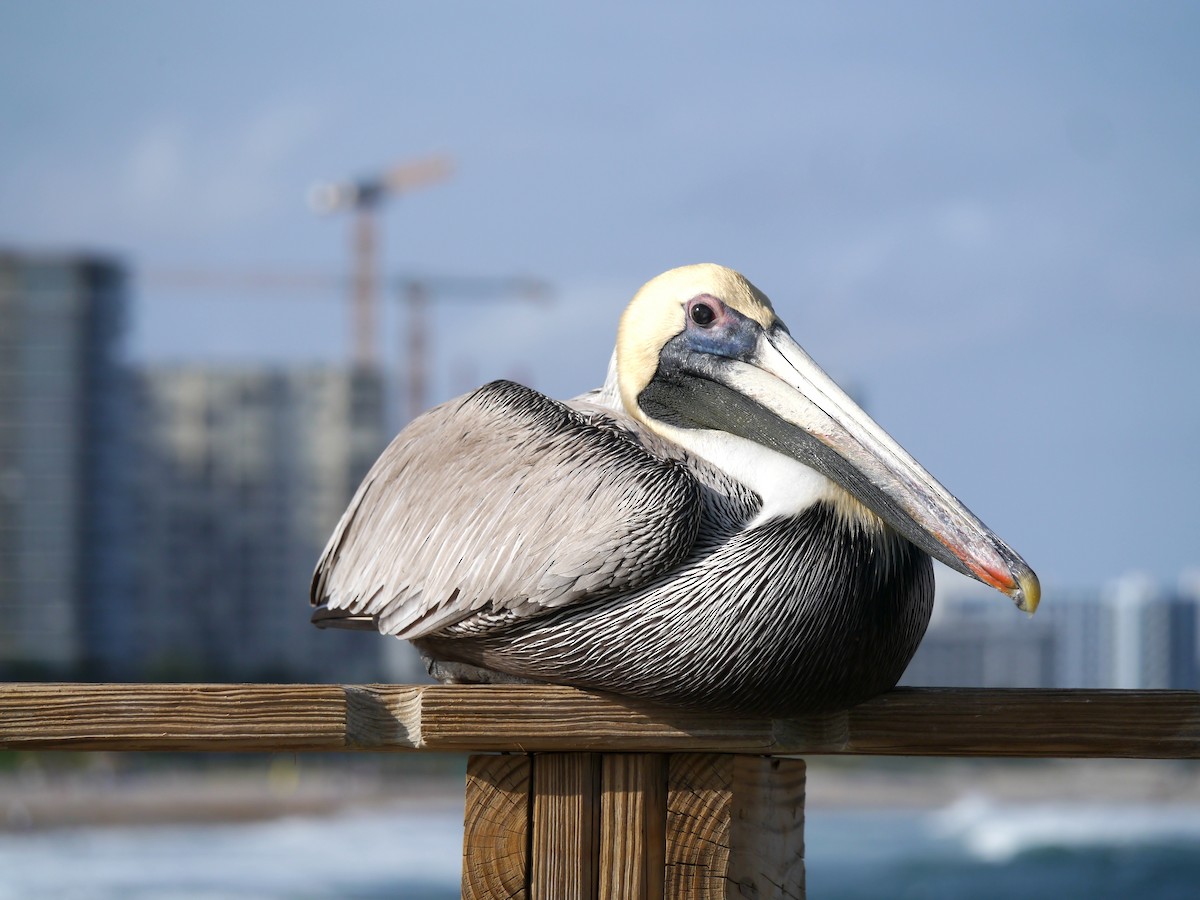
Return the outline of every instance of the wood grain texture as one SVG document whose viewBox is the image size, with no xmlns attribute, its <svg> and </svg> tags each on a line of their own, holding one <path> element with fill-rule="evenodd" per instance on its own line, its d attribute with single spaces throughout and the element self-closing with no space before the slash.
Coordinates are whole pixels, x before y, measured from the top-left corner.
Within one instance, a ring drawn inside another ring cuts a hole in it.
<svg viewBox="0 0 1200 900">
<path fill-rule="evenodd" d="M 767 750 L 774 744 L 772 720 L 735 717 L 668 708 L 613 695 L 553 685 L 442 685 L 426 688 L 422 696 L 421 741 L 428 749 L 465 750 L 475 749 L 480 737 L 480 721 L 490 721 L 494 727 L 491 736 L 496 748 L 515 752 L 568 750 L 582 748 L 596 751 L 659 752 L 694 749 Z"/>
<path fill-rule="evenodd" d="M 848 742 L 839 752 L 874 755 L 1059 757 L 1200 758 L 1200 691 L 1053 690 L 928 688 L 896 690 L 846 712 Z"/>
<path fill-rule="evenodd" d="M 845 712 L 774 721 L 677 710 L 559 686 L 214 685 L 24 684 L 0 684 L 0 748 L 95 750 L 383 750 L 535 752 L 542 751 L 718 752 L 787 755 L 837 754 L 963 756 L 1200 758 L 1200 693 L 1188 691 L 1010 690 L 998 689 L 898 689 Z"/>
<path fill-rule="evenodd" d="M 728 897 L 777 898 L 781 900 L 803 900 L 805 893 L 804 838 L 805 763 L 801 760 L 738 755 L 732 757 L 730 858 L 727 876 L 729 882 Z"/>
<path fill-rule="evenodd" d="M 655 752 L 707 751 L 802 755 L 830 754 L 1070 757 L 1200 758 L 1200 691 L 900 688 L 846 711 L 781 720 L 744 718 L 671 709 L 561 686 L 488 686 L 432 686 L 422 692 L 419 736 L 421 749 L 518 751 L 586 749 Z"/>
<path fill-rule="evenodd" d="M 669 762 L 667 800 L 665 866 L 666 896 L 675 900 L 725 900 L 729 867 L 732 817 L 733 756 L 722 754 L 684 753 L 670 755 Z"/>
<path fill-rule="evenodd" d="M 593 753 L 546 753 L 533 756 L 533 812 L 530 847 L 530 900 L 596 900 L 597 881 L 599 794 L 599 758 Z"/>
<path fill-rule="evenodd" d="M 675 900 L 731 900 L 738 897 L 759 900 L 803 900 L 805 895 L 803 830 L 805 782 L 804 762 L 747 755 L 701 754 L 675 754 L 670 757 L 667 801 L 666 896 Z"/>
<path fill-rule="evenodd" d="M 655 900 L 664 896 L 667 754 L 649 754 L 605 753 L 601 760 L 601 791 L 599 857 L 599 900 Z"/>
<path fill-rule="evenodd" d="M 0 747 L 15 749 L 288 751 L 347 749 L 345 688 L 330 685 L 62 684 L 6 684 L 0 687 Z"/>
<path fill-rule="evenodd" d="M 527 755 L 474 755 L 468 761 L 464 814 L 462 897 L 467 900 L 527 900 L 528 866 L 531 777 L 531 757 Z"/>
</svg>

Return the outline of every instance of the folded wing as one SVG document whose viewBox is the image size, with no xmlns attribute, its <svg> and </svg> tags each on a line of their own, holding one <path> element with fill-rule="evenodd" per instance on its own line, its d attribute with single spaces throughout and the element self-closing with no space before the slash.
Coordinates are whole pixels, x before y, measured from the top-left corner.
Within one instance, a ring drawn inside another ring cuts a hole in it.
<svg viewBox="0 0 1200 900">
<path fill-rule="evenodd" d="M 490 622 L 629 591 L 671 569 L 687 556 L 696 538 L 701 508 L 701 489 L 682 462 L 651 454 L 634 432 L 601 415 L 583 413 L 512 382 L 495 382 L 430 411 L 404 429 L 372 467 L 337 527 L 318 564 L 310 593 L 318 624 L 348 624 L 373 620 L 381 631 L 408 639 L 429 635 L 469 619 L 483 628 Z"/>
</svg>

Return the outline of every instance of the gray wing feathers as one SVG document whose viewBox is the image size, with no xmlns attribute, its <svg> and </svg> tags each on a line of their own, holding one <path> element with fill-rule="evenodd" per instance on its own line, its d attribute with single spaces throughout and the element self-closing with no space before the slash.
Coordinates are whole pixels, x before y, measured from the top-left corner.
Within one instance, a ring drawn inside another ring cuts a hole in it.
<svg viewBox="0 0 1200 900">
<path fill-rule="evenodd" d="M 671 568 L 687 555 L 696 537 L 701 509 L 701 489 L 681 461 L 660 458 L 610 420 L 575 411 L 530 389 L 508 382 L 496 382 L 426 413 L 401 432 L 369 472 L 331 538 L 314 575 L 312 601 L 333 610 L 377 617 L 381 631 L 407 638 L 431 634 L 479 613 L 524 615 L 631 588 Z"/>
</svg>

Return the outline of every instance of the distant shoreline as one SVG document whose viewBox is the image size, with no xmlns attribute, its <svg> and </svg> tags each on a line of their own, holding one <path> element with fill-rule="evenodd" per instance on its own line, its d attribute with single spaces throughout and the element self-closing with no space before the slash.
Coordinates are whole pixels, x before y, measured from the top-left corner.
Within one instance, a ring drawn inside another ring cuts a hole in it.
<svg viewBox="0 0 1200 900">
<path fill-rule="evenodd" d="M 967 796 L 982 795 L 1000 803 L 1021 804 L 1052 803 L 1077 804 L 1172 804 L 1200 806 L 1200 764 L 1194 761 L 1102 759 L 1088 760 L 987 760 L 937 759 L 871 760 L 841 757 L 810 759 L 806 790 L 808 807 L 943 807 Z"/>
<path fill-rule="evenodd" d="M 0 833 L 61 828 L 247 822 L 293 816 L 322 817 L 358 811 L 408 809 L 444 813 L 462 810 L 462 776 L 449 773 L 408 773 L 369 766 L 315 765 L 280 755 L 260 766 L 120 772 L 22 771 L 0 774 Z M 895 760 L 810 758 L 806 799 L 809 808 L 940 808 L 968 796 L 981 795 L 1003 804 L 1170 804 L 1200 807 L 1200 764 L 1176 761 L 1112 760 L 988 761 L 966 760 Z"/>
<path fill-rule="evenodd" d="M 281 756 L 262 769 L 248 771 L 243 767 L 215 771 L 186 769 L 125 774 L 7 774 L 0 777 L 0 832 L 70 827 L 251 822 L 294 816 L 330 816 L 355 810 L 413 807 L 436 809 L 462 808 L 462 779 L 446 775 L 423 775 L 400 776 L 352 770 L 344 773 L 324 767 L 312 771 Z"/>
</svg>

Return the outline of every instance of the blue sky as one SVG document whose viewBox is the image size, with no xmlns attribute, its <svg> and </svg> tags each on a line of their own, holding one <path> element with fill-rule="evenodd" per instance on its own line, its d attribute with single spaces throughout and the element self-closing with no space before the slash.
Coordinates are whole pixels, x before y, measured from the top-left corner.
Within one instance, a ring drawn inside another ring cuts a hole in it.
<svg viewBox="0 0 1200 900">
<path fill-rule="evenodd" d="M 456 159 L 454 179 L 391 203 L 381 223 L 387 273 L 532 274 L 554 283 L 554 305 L 440 302 L 436 311 L 436 400 L 493 377 L 519 375 L 552 395 L 569 396 L 601 380 L 622 306 L 644 280 L 672 266 L 706 259 L 737 267 L 768 293 L 800 342 L 949 488 L 1023 553 L 1049 586 L 1095 584 L 1133 570 L 1168 581 L 1200 564 L 1200 352 L 1200 7 L 1182 3 L 920 3 L 740 4 L 516 4 L 0 2 L 0 244 L 35 249 L 94 249 L 119 254 L 139 272 L 185 268 L 345 273 L 348 222 L 313 216 L 302 199 L 313 181 L 368 173 L 397 161 L 441 151 Z M 135 359 L 340 360 L 348 357 L 348 309 L 338 294 L 171 289 L 139 281 L 129 346 Z M 388 304 L 380 352 L 399 358 L 401 324 Z"/>
</svg>

